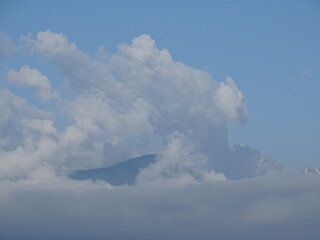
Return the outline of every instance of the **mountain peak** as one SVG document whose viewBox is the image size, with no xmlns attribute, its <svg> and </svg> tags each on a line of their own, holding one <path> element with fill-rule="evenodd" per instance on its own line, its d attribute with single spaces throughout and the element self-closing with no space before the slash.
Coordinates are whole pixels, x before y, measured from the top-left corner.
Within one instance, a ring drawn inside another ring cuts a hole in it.
<svg viewBox="0 0 320 240">
<path fill-rule="evenodd" d="M 319 175 L 320 175 L 320 168 L 305 168 L 303 172 L 308 175 L 310 174 Z"/>
<path fill-rule="evenodd" d="M 123 185 L 124 184 L 133 185 L 135 182 L 135 178 L 138 174 L 140 170 L 148 166 L 152 163 L 156 161 L 156 155 L 151 154 L 149 155 L 145 155 L 120 162 L 114 165 L 109 167 L 92 169 L 84 170 L 79 170 L 72 173 L 69 177 L 73 179 L 82 180 L 104 180 L 115 186 Z"/>
</svg>

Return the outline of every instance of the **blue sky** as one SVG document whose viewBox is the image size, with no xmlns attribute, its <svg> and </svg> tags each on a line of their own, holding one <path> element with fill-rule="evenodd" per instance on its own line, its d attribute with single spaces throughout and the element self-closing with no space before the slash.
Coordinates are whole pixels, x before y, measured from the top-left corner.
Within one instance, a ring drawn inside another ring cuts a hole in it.
<svg viewBox="0 0 320 240">
<path fill-rule="evenodd" d="M 306 166 L 315 167 L 320 165 L 320 150 L 318 146 L 320 135 L 320 109 L 318 105 L 320 101 L 320 95 L 318 94 L 320 73 L 320 5 L 318 1 L 92 1 L 9 1 L 1 1 L 0 16 L 0 26 L 2 31 L 9 36 L 14 43 L 19 46 L 19 36 L 29 33 L 35 34 L 48 29 L 54 32 L 66 34 L 82 51 L 93 55 L 102 44 L 108 53 L 113 53 L 119 43 L 128 42 L 134 37 L 144 33 L 150 34 L 156 41 L 159 48 L 167 48 L 175 60 L 208 72 L 218 81 L 222 81 L 228 76 L 232 76 L 244 94 L 250 114 L 246 124 L 230 128 L 230 141 L 245 143 L 257 148 L 266 154 L 297 170 Z M 13 67 L 20 67 L 23 56 L 16 56 L 7 64 Z M 47 70 L 47 73 L 54 74 L 54 71 Z M 35 59 L 29 59 L 31 65 Z"/>
</svg>

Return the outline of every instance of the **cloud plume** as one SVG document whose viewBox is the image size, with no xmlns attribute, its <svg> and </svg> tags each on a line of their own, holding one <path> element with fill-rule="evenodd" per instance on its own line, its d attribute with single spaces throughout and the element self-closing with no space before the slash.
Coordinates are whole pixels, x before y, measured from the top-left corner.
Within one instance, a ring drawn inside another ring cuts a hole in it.
<svg viewBox="0 0 320 240">
<path fill-rule="evenodd" d="M 244 96 L 229 76 L 225 82 L 218 83 L 206 72 L 200 71 L 173 60 L 168 50 L 157 48 L 154 40 L 148 35 L 144 34 L 133 39 L 131 45 L 123 44 L 119 45 L 118 52 L 110 56 L 107 61 L 100 61 L 80 51 L 75 44 L 70 42 L 65 35 L 47 31 L 38 33 L 35 40 L 29 36 L 22 37 L 25 47 L 33 54 L 41 55 L 51 61 L 66 78 L 71 87 L 80 91 L 73 100 L 66 101 L 65 111 L 76 127 L 85 134 L 90 143 L 93 155 L 101 154 L 95 158 L 111 162 L 145 153 L 158 151 L 169 136 L 175 132 L 179 133 L 193 146 L 194 150 L 205 157 L 210 172 L 220 162 L 228 155 L 227 129 L 229 124 L 235 121 L 244 120 L 247 116 L 248 112 L 244 102 Z"/>
<path fill-rule="evenodd" d="M 64 34 L 46 31 L 21 37 L 22 46 L 31 54 L 45 58 L 59 73 L 65 81 L 60 87 L 40 69 L 23 64 L 19 69 L 10 69 L 7 74 L 8 85 L 35 88 L 44 108 L 34 107 L 30 101 L 7 89 L 0 89 L 0 237 L 6 239 L 163 239 L 301 239 L 314 239 L 320 234 L 316 223 L 320 221 L 319 186 L 320 180 L 318 176 L 307 176 L 287 171 L 277 172 L 282 166 L 250 146 L 228 143 L 228 132 L 233 123 L 245 121 L 248 116 L 244 95 L 230 76 L 220 83 L 209 74 L 174 60 L 167 49 L 158 49 L 155 41 L 147 33 L 134 38 L 130 44 L 120 44 L 116 52 L 102 59 L 85 54 Z M 134 185 L 113 186 L 105 181 L 79 181 L 68 178 L 68 174 L 74 170 L 105 167 L 133 157 L 154 153 L 157 160 L 139 172 Z"/>
</svg>

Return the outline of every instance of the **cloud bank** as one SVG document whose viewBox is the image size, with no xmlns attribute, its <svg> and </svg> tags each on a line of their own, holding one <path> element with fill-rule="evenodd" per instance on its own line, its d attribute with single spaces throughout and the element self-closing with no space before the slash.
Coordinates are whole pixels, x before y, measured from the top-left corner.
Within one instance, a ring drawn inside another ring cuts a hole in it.
<svg viewBox="0 0 320 240">
<path fill-rule="evenodd" d="M 216 82 L 208 73 L 195 69 L 173 60 L 167 49 L 158 49 L 154 40 L 148 35 L 144 34 L 133 39 L 131 44 L 120 44 L 117 52 L 111 55 L 103 52 L 103 58 L 89 56 L 83 52 L 63 34 L 47 31 L 38 33 L 35 37 L 28 35 L 21 37 L 22 46 L 31 54 L 47 59 L 66 81 L 60 86 L 56 87 L 55 81 L 34 66 L 24 65 L 17 69 L 10 69 L 7 74 L 7 83 L 23 88 L 35 88 L 39 100 L 46 106 L 41 110 L 26 99 L 7 89 L 0 89 L 0 104 L 2 111 L 0 118 L 1 139 L 0 144 L 0 236 L 13 239 L 108 239 L 214 239 L 299 239 L 303 236 L 314 240 L 319 233 L 315 224 L 320 221 L 319 188 L 320 179 L 316 176 L 305 176 L 287 172 L 277 172 L 281 166 L 249 146 L 237 144 L 231 146 L 228 141 L 228 129 L 233 123 L 246 121 L 248 113 L 243 94 L 230 76 L 223 82 Z M 72 170 L 109 166 L 126 159 L 150 153 L 157 153 L 157 161 L 141 171 L 136 178 L 136 185 L 115 187 L 104 181 L 93 182 L 72 180 L 67 177 Z"/>
<path fill-rule="evenodd" d="M 283 174 L 238 181 L 225 181 L 208 184 L 187 184 L 179 187 L 162 183 L 111 188 L 105 183 L 74 182 L 64 181 L 44 182 L 32 181 L 15 183 L 4 181 L 0 182 L 1 238 L 6 239 L 105 239 L 177 239 L 258 239 L 309 239 L 316 240 L 319 235 L 318 223 L 320 219 L 319 188 L 319 178 L 314 176 Z"/>
</svg>

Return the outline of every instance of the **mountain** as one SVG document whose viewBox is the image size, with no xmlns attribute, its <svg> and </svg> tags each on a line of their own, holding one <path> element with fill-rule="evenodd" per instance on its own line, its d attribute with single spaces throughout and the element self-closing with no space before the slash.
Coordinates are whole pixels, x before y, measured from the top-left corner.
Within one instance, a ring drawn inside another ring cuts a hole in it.
<svg viewBox="0 0 320 240">
<path fill-rule="evenodd" d="M 303 172 L 308 175 L 311 174 L 320 175 L 320 168 L 305 168 Z"/>
<path fill-rule="evenodd" d="M 135 185 L 135 179 L 141 169 L 148 167 L 151 163 L 155 163 L 157 159 L 155 154 L 151 154 L 149 155 L 144 155 L 140 157 L 134 158 L 128 160 L 122 161 L 112 166 L 108 167 L 92 169 L 84 170 L 78 170 L 69 175 L 70 178 L 80 180 L 102 180 L 106 181 L 115 186 L 124 185 L 124 184 Z M 262 157 L 258 162 L 254 174 L 250 177 L 256 176 L 265 175 L 275 171 L 279 171 L 283 170 L 283 166 L 278 162 L 266 157 Z M 320 169 L 307 169 L 304 173 L 320 173 Z"/>
<path fill-rule="evenodd" d="M 72 173 L 69 177 L 73 179 L 82 180 L 104 180 L 115 186 L 126 184 L 133 185 L 135 182 L 135 178 L 138 174 L 140 169 L 142 169 L 155 162 L 156 160 L 156 155 L 150 154 L 120 162 L 114 165 L 109 167 L 93 169 L 83 170 L 79 170 Z"/>
</svg>

